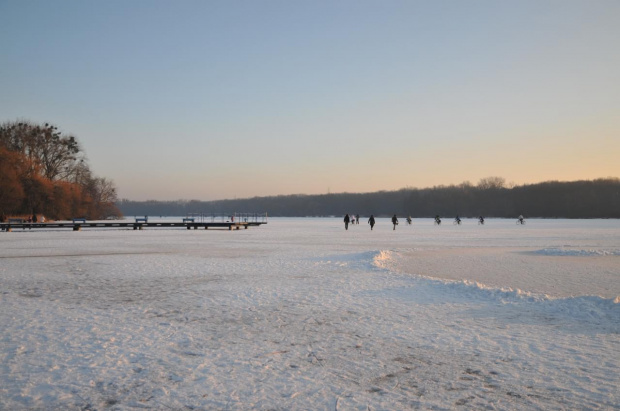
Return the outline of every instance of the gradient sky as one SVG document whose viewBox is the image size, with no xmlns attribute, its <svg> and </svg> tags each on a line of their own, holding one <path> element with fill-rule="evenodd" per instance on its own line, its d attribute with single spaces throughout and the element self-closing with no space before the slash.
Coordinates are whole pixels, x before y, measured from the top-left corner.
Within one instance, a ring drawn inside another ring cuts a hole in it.
<svg viewBox="0 0 620 411">
<path fill-rule="evenodd" d="M 497 175 L 517 184 L 553 180 L 577 180 L 620 175 L 620 0 L 573 0 L 333 1 L 180 1 L 0 0 L 0 122 L 24 119 L 38 123 L 51 122 L 81 141 L 94 173 L 115 181 L 121 199 L 196 199 L 205 200 L 300 193 L 363 192 L 458 183 Z"/>
</svg>

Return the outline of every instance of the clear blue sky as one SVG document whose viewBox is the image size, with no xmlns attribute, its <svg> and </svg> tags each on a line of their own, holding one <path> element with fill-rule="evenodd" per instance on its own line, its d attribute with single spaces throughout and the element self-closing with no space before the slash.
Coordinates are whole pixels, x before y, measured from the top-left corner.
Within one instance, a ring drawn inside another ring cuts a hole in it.
<svg viewBox="0 0 620 411">
<path fill-rule="evenodd" d="M 620 175 L 620 0 L 497 1 L 493 0 L 415 1 L 163 1 L 151 0 L 105 1 L 63 0 L 56 1 L 0 0 L 0 122 L 22 119 L 56 124 L 66 134 L 73 134 L 82 142 L 94 173 L 114 180 L 122 197 L 132 199 L 214 199 L 298 193 L 363 192 L 456 183 L 468 180 L 475 184 L 481 177 L 500 176 L 519 184 L 553 179 L 572 180 Z"/>
</svg>

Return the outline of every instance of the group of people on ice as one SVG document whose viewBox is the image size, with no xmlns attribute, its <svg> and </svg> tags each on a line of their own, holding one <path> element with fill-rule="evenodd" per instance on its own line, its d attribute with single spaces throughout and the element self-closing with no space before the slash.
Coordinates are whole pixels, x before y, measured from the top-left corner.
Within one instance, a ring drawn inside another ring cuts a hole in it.
<svg viewBox="0 0 620 411">
<path fill-rule="evenodd" d="M 348 229 L 349 224 L 359 224 L 360 218 L 359 214 L 350 216 L 347 213 L 344 217 L 345 230 L 349 230 Z M 368 220 L 368 224 L 369 224 L 372 231 L 376 223 L 375 217 L 371 214 Z M 398 224 L 398 219 L 396 214 L 392 217 L 392 221 L 395 231 L 395 229 Z M 412 223 L 411 217 L 407 217 L 408 224 Z"/>
<path fill-rule="evenodd" d="M 350 214 L 346 214 L 344 218 L 345 228 L 347 231 L 349 223 L 354 224 L 359 224 L 360 217 L 359 214 L 355 215 L 351 214 L 351 216 L 348 215 Z M 371 225 L 374 225 L 374 220 L 373 218 L 373 224 Z"/>
<path fill-rule="evenodd" d="M 348 230 L 349 224 L 359 224 L 360 218 L 359 214 L 350 216 L 347 213 L 344 217 L 345 229 Z M 368 220 L 368 224 L 369 224 L 372 231 L 376 223 L 374 215 L 371 215 Z M 394 231 L 399 222 L 396 214 L 395 213 L 391 219 L 393 226 Z M 439 215 L 434 216 L 434 225 L 441 225 L 441 219 Z M 484 225 L 486 219 L 482 216 L 478 216 L 478 225 Z M 525 224 L 525 220 L 522 214 L 517 219 L 517 224 Z M 456 216 L 454 222 L 455 225 L 460 225 L 462 221 L 458 214 Z M 412 220 L 409 215 L 406 219 L 408 225 L 412 225 Z"/>
</svg>

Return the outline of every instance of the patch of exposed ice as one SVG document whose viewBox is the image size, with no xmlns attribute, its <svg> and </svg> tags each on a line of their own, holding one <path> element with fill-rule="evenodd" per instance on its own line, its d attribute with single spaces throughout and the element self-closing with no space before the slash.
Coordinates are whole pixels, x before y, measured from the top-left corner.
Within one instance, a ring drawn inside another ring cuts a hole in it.
<svg viewBox="0 0 620 411">
<path fill-rule="evenodd" d="M 529 252 L 531 254 L 537 255 L 554 256 L 620 256 L 620 250 L 606 250 L 584 249 L 555 248 L 554 248 L 546 248 L 538 250 Z"/>
<path fill-rule="evenodd" d="M 606 324 L 620 333 L 620 296 L 613 298 L 605 298 L 596 296 L 555 297 L 544 294 L 505 287 L 494 287 L 476 281 L 464 280 L 444 280 L 426 276 L 418 275 L 414 287 L 402 287 L 397 290 L 380 290 L 391 295 L 398 295 L 402 298 L 406 296 L 420 302 L 420 288 L 425 289 L 437 302 L 437 295 L 442 295 L 443 302 L 458 301 L 466 302 L 477 301 L 483 301 L 487 303 L 497 303 L 518 305 L 522 307 L 529 303 L 528 309 L 539 310 L 541 315 L 552 315 L 571 319 L 575 321 L 587 321 Z M 373 266 L 389 271 L 392 267 L 391 263 L 397 252 L 389 250 L 374 251 Z"/>
</svg>

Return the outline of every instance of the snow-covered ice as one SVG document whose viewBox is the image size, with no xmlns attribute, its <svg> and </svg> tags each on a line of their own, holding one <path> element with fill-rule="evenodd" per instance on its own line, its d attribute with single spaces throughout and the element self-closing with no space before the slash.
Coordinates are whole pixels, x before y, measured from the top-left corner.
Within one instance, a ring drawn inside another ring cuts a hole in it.
<svg viewBox="0 0 620 411">
<path fill-rule="evenodd" d="M 266 226 L 239 231 L 174 229 L 54 231 L 16 231 L 0 235 L 0 409 L 77 409 L 81 410 L 186 409 L 458 409 L 620 409 L 620 220 L 529 220 L 525 226 L 516 226 L 514 220 L 488 219 L 484 227 L 465 219 L 462 226 L 434 226 L 431 219 L 416 219 L 411 227 L 402 222 L 394 232 L 388 219 L 379 219 L 374 232 L 364 223 L 345 230 L 341 218 L 271 219 Z"/>
</svg>

